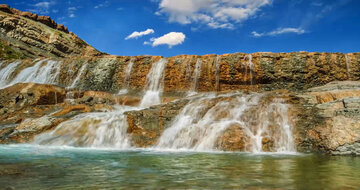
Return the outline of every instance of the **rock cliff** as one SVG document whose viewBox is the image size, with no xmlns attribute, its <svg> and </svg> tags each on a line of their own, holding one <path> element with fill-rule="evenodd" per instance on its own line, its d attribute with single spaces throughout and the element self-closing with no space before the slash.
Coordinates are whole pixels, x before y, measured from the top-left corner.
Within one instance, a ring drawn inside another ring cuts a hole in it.
<svg viewBox="0 0 360 190">
<path fill-rule="evenodd" d="M 64 25 L 58 24 L 48 16 L 41 16 L 28 12 L 23 12 L 13 8 L 11 8 L 7 5 L 2 4 L 0 7 L 0 42 L 1 46 L 9 47 L 11 50 L 24 55 L 17 58 L 28 57 L 34 58 L 37 57 L 53 57 L 58 58 L 80 56 L 89 56 L 100 55 L 101 53 L 89 45 L 67 29 Z M 2 54 L 6 53 L 6 50 L 2 49 Z"/>
</svg>

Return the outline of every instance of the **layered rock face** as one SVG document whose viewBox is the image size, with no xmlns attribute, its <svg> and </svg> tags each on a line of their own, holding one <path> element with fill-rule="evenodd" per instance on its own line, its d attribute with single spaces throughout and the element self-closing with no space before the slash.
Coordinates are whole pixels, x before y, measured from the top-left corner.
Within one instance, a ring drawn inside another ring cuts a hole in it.
<svg viewBox="0 0 360 190">
<path fill-rule="evenodd" d="M 298 129 L 297 132 L 298 141 L 302 147 L 311 146 L 306 148 L 307 149 L 317 148 L 335 155 L 347 154 L 360 155 L 360 151 L 358 144 L 360 141 L 360 116 L 359 112 L 360 94 L 360 82 L 345 81 L 347 82 L 333 82 L 323 86 L 310 89 L 307 92 L 297 95 L 306 101 L 303 105 L 302 114 L 299 114 L 298 118 L 300 118 L 297 124 Z"/>
<path fill-rule="evenodd" d="M 161 149 L 182 149 L 200 151 L 214 150 L 260 152 L 324 152 L 336 155 L 360 155 L 360 60 L 360 53 L 311 53 L 305 52 L 283 53 L 257 53 L 249 54 L 239 53 L 220 55 L 182 55 L 166 58 L 159 56 L 113 56 L 102 54 L 50 18 L 16 10 L 4 5 L 0 5 L 0 109 L 0 143 L 15 143 L 32 142 L 37 144 L 121 148 L 137 147 Z"/>
<path fill-rule="evenodd" d="M 278 89 L 303 90 L 333 81 L 359 80 L 360 53 L 347 54 L 335 53 L 315 53 L 299 52 L 297 53 L 264 53 L 244 54 L 240 53 L 224 55 L 186 56 L 178 56 L 166 58 L 167 62 L 164 71 L 163 90 L 165 94 L 172 95 L 180 95 L 189 91 L 207 92 L 212 91 L 247 90 L 271 90 Z M 153 64 L 163 58 L 158 56 L 139 56 L 135 57 L 113 56 L 95 57 L 58 60 L 58 66 L 60 71 L 59 78 L 55 84 L 65 87 L 73 85 L 82 90 L 89 90 L 104 91 L 115 93 L 125 88 L 135 93 L 143 90 L 146 81 L 146 77 Z M 32 66 L 37 63 L 27 60 L 18 65 L 10 77 L 9 80 L 24 68 Z M 0 70 L 13 62 L 8 61 L 0 66 Z M 126 74 L 127 67 L 132 64 L 130 74 Z M 78 79 L 75 84 L 75 79 Z"/>
<path fill-rule="evenodd" d="M 85 56 L 92 56 L 101 54 L 101 53 L 76 36 L 76 35 L 68 31 L 66 27 L 58 24 L 47 16 L 41 16 L 28 12 L 24 12 L 11 8 L 6 5 L 0 5 L 0 41 L 3 46 L 10 46 L 13 51 L 20 52 L 27 57 L 62 57 Z"/>
</svg>

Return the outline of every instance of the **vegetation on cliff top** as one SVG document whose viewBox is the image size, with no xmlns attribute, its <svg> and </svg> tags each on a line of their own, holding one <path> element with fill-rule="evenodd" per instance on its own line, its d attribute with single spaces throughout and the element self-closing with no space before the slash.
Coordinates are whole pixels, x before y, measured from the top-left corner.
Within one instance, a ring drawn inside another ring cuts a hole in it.
<svg viewBox="0 0 360 190">
<path fill-rule="evenodd" d="M 20 52 L 16 51 L 7 44 L 4 42 L 0 40 L 0 58 L 3 59 L 7 60 L 18 59 L 24 59 L 25 57 L 25 55 Z"/>
</svg>

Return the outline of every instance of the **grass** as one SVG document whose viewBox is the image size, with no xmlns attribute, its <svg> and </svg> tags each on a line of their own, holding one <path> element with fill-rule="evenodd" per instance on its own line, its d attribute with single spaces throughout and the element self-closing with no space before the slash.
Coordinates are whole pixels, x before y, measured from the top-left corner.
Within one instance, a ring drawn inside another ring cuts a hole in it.
<svg viewBox="0 0 360 190">
<path fill-rule="evenodd" d="M 24 59 L 25 57 L 25 55 L 21 53 L 16 51 L 10 47 L 10 46 L 5 43 L 1 41 L 0 42 L 0 59 L 10 60 L 15 59 Z"/>
</svg>

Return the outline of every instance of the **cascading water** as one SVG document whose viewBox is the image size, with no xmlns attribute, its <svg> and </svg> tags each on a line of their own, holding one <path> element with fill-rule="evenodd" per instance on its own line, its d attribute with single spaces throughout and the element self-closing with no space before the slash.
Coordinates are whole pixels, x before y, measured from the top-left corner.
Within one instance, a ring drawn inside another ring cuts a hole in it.
<svg viewBox="0 0 360 190">
<path fill-rule="evenodd" d="M 216 91 L 220 91 L 220 58 L 218 55 L 216 58 L 216 82 L 215 87 L 216 85 Z"/>
<path fill-rule="evenodd" d="M 348 78 L 349 80 L 350 78 L 350 60 L 348 54 L 345 54 L 346 66 L 346 70 Z"/>
<path fill-rule="evenodd" d="M 266 104 L 262 102 L 264 95 L 258 94 L 245 95 L 238 93 L 218 96 L 214 94 L 200 94 L 190 97 L 190 102 L 183 109 L 171 125 L 164 131 L 154 148 L 164 150 L 168 149 L 175 150 L 181 149 L 199 151 L 209 151 L 220 149 L 219 140 L 224 133 L 235 126 L 240 127 L 246 137 L 246 145 L 243 151 L 256 152 L 264 152 L 264 142 L 272 142 L 271 152 L 290 152 L 295 151 L 292 136 L 292 131 L 288 116 L 288 106 L 279 99 L 274 99 Z M 161 95 L 163 86 L 164 70 L 167 62 L 166 58 L 153 63 L 147 76 L 145 94 L 139 107 L 118 106 L 116 111 L 107 112 L 89 113 L 82 114 L 60 124 L 53 131 L 41 134 L 35 138 L 34 143 L 44 145 L 109 148 L 130 148 L 130 138 L 127 132 L 128 123 L 123 112 L 141 109 L 161 103 Z M 30 82 L 52 84 L 57 82 L 60 72 L 61 63 L 49 60 L 39 60 L 33 66 L 25 68 L 16 75 L 15 70 L 20 66 L 21 62 L 14 62 L 2 67 L 0 71 L 0 85 L 7 86 L 22 82 Z M 196 93 L 198 86 L 198 82 L 201 70 L 201 60 L 198 59 L 191 77 L 193 82 L 191 90 Z M 127 65 L 124 78 L 124 84 L 128 85 L 134 62 L 133 58 Z M 85 63 L 79 70 L 70 88 L 76 87 L 87 67 Z M 216 80 L 219 84 L 220 58 L 216 57 Z M 247 65 L 251 72 L 254 68 L 250 54 Z"/>
<path fill-rule="evenodd" d="M 8 65 L 2 69 L 0 71 L 0 89 L 7 87 L 10 79 L 11 74 L 14 72 L 17 67 L 21 62 L 19 61 L 15 61 L 17 62 L 13 62 Z"/>
<path fill-rule="evenodd" d="M 245 60 L 248 59 L 248 60 L 245 64 L 245 66 L 246 72 L 244 73 L 248 74 L 247 70 L 249 69 L 249 73 L 251 81 L 251 85 L 253 85 L 254 81 L 253 80 L 253 74 L 254 68 L 255 68 L 253 63 L 252 60 L 252 54 L 249 54 L 245 56 Z"/>
<path fill-rule="evenodd" d="M 201 59 L 198 58 L 196 62 L 195 68 L 194 71 L 192 78 L 192 82 L 190 91 L 188 92 L 188 96 L 191 96 L 197 94 L 198 87 L 199 85 L 198 83 L 201 72 L 201 67 L 202 63 Z"/>
<path fill-rule="evenodd" d="M 129 138 L 127 134 L 127 127 L 126 116 L 122 113 L 133 110 L 138 108 L 121 106 L 116 111 L 100 113 L 87 113 L 79 115 L 67 121 L 62 123 L 50 132 L 38 135 L 34 140 L 34 144 L 57 146 L 91 147 L 98 148 L 116 148 L 125 149 L 130 147 Z"/>
<path fill-rule="evenodd" d="M 281 100 L 273 100 L 269 105 L 264 105 L 259 101 L 263 99 L 262 94 L 238 95 L 216 96 L 212 94 L 207 96 L 195 99 L 185 106 L 179 115 L 175 119 L 171 126 L 164 131 L 155 148 L 161 149 L 205 151 L 210 151 L 216 149 L 216 143 L 220 136 L 228 129 L 234 126 L 240 126 L 249 140 L 246 142 L 245 151 L 254 152 L 263 152 L 263 140 L 268 139 L 272 140 L 274 145 L 271 151 L 278 152 L 295 152 L 295 147 L 293 143 L 291 126 L 288 117 L 288 105 L 281 102 Z"/>
<path fill-rule="evenodd" d="M 125 71 L 124 82 L 125 88 L 121 89 L 118 94 L 120 95 L 122 94 L 126 94 L 128 91 L 128 89 L 130 85 L 130 81 L 131 73 L 135 59 L 133 58 L 131 58 L 130 61 L 127 66 Z"/>
<path fill-rule="evenodd" d="M 4 70 L 4 75 L 5 76 L 1 77 L 2 84 L 0 88 L 2 88 L 13 85 L 19 83 L 25 83 L 32 82 L 42 84 L 55 84 L 57 80 L 60 73 L 60 69 L 61 63 L 56 61 L 48 60 L 44 59 L 39 61 L 34 65 L 30 67 L 24 69 L 19 73 L 18 73 L 14 79 L 10 80 L 9 81 L 9 76 L 14 72 L 16 68 L 21 62 L 15 62 L 11 64 L 9 64 L 6 68 L 2 69 Z"/>
<path fill-rule="evenodd" d="M 72 83 L 68 88 L 69 89 L 74 89 L 78 84 L 81 78 L 81 77 L 83 74 L 86 68 L 87 68 L 87 64 L 83 64 L 78 73 L 76 77 Z"/>
<path fill-rule="evenodd" d="M 161 96 L 163 85 L 163 72 L 165 68 L 167 61 L 167 60 L 163 58 L 158 61 L 153 63 L 153 64 L 147 76 L 146 81 L 146 85 L 145 89 L 146 89 L 145 95 L 144 95 L 140 104 L 140 107 L 148 107 L 152 105 L 160 104 L 161 102 Z"/>
</svg>

